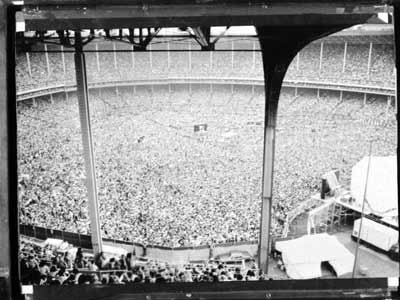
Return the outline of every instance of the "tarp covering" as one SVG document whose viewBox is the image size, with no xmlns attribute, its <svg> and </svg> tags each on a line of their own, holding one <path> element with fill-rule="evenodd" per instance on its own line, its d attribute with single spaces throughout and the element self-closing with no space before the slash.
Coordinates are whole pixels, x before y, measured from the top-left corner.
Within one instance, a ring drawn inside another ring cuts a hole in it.
<svg viewBox="0 0 400 300">
<path fill-rule="evenodd" d="M 285 265 L 287 274 L 290 278 L 297 279 L 304 279 L 317 278 L 322 276 L 321 269 L 321 262 L 329 262 L 338 276 L 351 272 L 353 267 L 354 259 L 354 255 L 348 250 L 333 236 L 323 233 L 322 234 L 308 235 L 292 240 L 276 242 L 276 249 L 282 253 L 282 259 Z"/>
<path fill-rule="evenodd" d="M 390 227 L 378 223 L 364 217 L 363 220 L 360 237 L 363 240 L 385 251 L 389 251 L 392 246 L 397 243 L 399 239 L 399 235 L 398 231 Z M 358 238 L 358 232 L 360 227 L 360 223 L 361 219 L 357 219 L 354 223 L 352 235 Z"/>
<path fill-rule="evenodd" d="M 398 214 L 397 209 L 397 156 L 377 157 L 371 156 L 368 183 L 366 197 L 367 202 L 365 208 L 365 212 L 374 214 L 380 216 L 394 216 Z M 351 187 L 351 191 L 352 197 L 356 200 L 355 205 L 361 207 L 362 205 L 366 181 L 368 162 L 368 157 L 365 157 L 352 168 Z"/>
</svg>

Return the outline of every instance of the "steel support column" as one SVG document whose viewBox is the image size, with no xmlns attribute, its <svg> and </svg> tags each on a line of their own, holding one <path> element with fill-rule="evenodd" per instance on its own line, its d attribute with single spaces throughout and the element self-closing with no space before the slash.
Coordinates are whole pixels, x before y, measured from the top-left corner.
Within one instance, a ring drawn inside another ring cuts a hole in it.
<svg viewBox="0 0 400 300">
<path fill-rule="evenodd" d="M 371 67 L 372 55 L 373 44 L 374 43 L 370 42 L 369 52 L 368 57 L 367 72 L 368 79 L 370 76 L 370 71 Z"/>
<path fill-rule="evenodd" d="M 324 43 L 322 40 L 320 47 L 320 53 L 319 68 L 319 72 L 323 71 L 322 70 L 323 59 L 323 55 Z"/>
<path fill-rule="evenodd" d="M 75 32 L 75 38 L 76 42 L 74 60 L 75 58 L 75 64 L 78 102 L 83 145 L 86 176 L 86 185 L 88 193 L 89 214 L 91 225 L 91 236 L 94 253 L 96 254 L 102 251 L 102 243 L 99 219 L 99 215 L 96 180 L 95 165 L 90 119 L 87 82 L 85 58 L 82 47 L 81 32 Z"/>
<path fill-rule="evenodd" d="M 99 52 L 98 45 L 99 44 L 95 43 L 96 57 L 96 59 L 97 71 L 100 72 L 100 65 Z"/>
<path fill-rule="evenodd" d="M 265 50 L 269 43 L 260 38 L 263 60 L 265 84 L 265 114 L 263 168 L 262 187 L 262 202 L 260 228 L 260 240 L 258 257 L 259 261 L 259 267 L 264 273 L 268 274 L 268 264 L 271 241 L 270 236 L 271 220 L 272 198 L 273 174 L 275 143 L 275 134 L 277 113 L 280 91 L 285 73 L 291 60 L 273 63 L 270 59 L 268 51 Z"/>
<path fill-rule="evenodd" d="M 342 73 L 344 73 L 346 68 L 347 51 L 347 40 L 344 45 L 343 63 L 342 66 Z"/>
<path fill-rule="evenodd" d="M 135 64 L 134 49 L 134 45 L 132 45 L 131 60 L 132 66 L 132 70 L 136 69 L 135 68 Z"/>
<path fill-rule="evenodd" d="M 400 88 L 399 90 L 400 80 L 399 72 L 400 68 L 400 3 L 395 1 L 394 6 L 394 22 L 393 20 L 394 26 L 395 48 L 395 56 L 396 78 L 396 92 L 394 102 L 395 100 L 395 111 L 397 123 L 397 133 L 400 129 L 400 126 L 398 120 L 398 103 L 400 95 Z M 399 188 L 398 191 L 398 212 L 400 215 L 400 205 Z M 397 158 L 399 157 L 400 153 L 398 145 L 397 148 Z M 397 169 L 397 179 L 400 175 L 399 167 Z M 397 292 L 400 293 L 400 285 Z M 398 166 L 400 164 L 397 162 Z"/>
<path fill-rule="evenodd" d="M 114 68 L 117 69 L 118 69 L 117 62 L 116 48 L 116 44 L 117 43 L 113 42 L 113 52 L 114 64 Z"/>
<path fill-rule="evenodd" d="M 50 64 L 49 61 L 49 57 L 48 53 L 47 44 L 44 44 L 45 57 L 46 61 L 46 64 L 47 74 L 49 78 L 51 74 Z"/>
<path fill-rule="evenodd" d="M 26 52 L 27 65 L 30 78 L 31 77 L 32 77 L 31 65 L 30 61 L 29 52 Z"/>
<path fill-rule="evenodd" d="M 259 268 L 266 274 L 268 274 L 268 267 L 269 255 L 271 248 L 271 219 L 273 180 L 274 157 L 275 143 L 275 134 L 279 96 L 285 74 L 291 62 L 302 48 L 315 39 L 331 34 L 346 27 L 347 26 L 317 27 L 313 26 L 295 27 L 276 28 L 270 27 L 257 27 L 257 31 L 262 53 L 264 73 L 265 91 L 264 151 L 263 158 L 262 201 L 260 227 L 260 239 L 258 253 L 258 258 Z"/>
<path fill-rule="evenodd" d="M 63 73 L 64 81 L 66 81 L 66 68 L 65 59 L 64 48 L 62 44 L 60 48 L 61 52 L 62 63 L 63 69 Z"/>
<path fill-rule="evenodd" d="M 18 183 L 17 174 L 17 159 L 16 106 L 15 83 L 15 17 L 14 12 L 10 11 L 8 5 L 11 5 L 6 1 L 0 1 L 0 299 L 4 300 L 15 299 L 20 299 L 19 266 L 19 257 L 18 253 L 19 235 L 18 201 L 17 194 Z"/>
</svg>

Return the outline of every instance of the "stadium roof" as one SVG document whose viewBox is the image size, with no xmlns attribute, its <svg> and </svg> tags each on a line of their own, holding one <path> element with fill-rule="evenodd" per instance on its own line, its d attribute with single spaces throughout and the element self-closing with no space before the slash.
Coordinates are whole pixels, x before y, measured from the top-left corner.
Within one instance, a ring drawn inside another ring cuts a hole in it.
<svg viewBox="0 0 400 300">
<path fill-rule="evenodd" d="M 325 0 L 319 1 L 301 0 L 271 0 L 267 1 L 241 0 L 153 0 L 149 1 L 127 0 L 102 0 L 98 1 L 88 0 L 84 1 L 72 0 L 26 0 L 24 4 L 24 17 L 26 24 L 26 30 L 45 30 L 68 29 L 72 30 L 85 29 L 148 27 L 221 26 L 247 25 L 266 26 L 325 26 L 364 23 L 366 19 L 386 10 L 385 5 L 390 2 L 385 0 L 335 1 Z"/>
</svg>

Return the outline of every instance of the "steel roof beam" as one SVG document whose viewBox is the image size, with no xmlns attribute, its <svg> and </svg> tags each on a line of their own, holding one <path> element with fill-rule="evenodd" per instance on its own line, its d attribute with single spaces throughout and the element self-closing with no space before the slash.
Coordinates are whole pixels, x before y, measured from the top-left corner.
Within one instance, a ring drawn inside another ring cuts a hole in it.
<svg viewBox="0 0 400 300">
<path fill-rule="evenodd" d="M 126 6 L 118 6 L 100 5 L 92 7 L 74 6 L 62 6 L 58 7 L 48 6 L 42 6 L 38 8 L 25 7 L 23 14 L 27 31 L 48 30 L 69 30 L 115 28 L 132 28 L 133 24 L 136 28 L 143 27 L 182 27 L 251 25 L 260 26 L 303 26 L 307 25 L 318 26 L 330 26 L 336 24 L 357 24 L 356 19 L 362 16 L 372 16 L 385 9 L 370 6 L 350 5 L 335 6 L 318 4 L 288 5 L 275 5 L 271 6 L 261 5 L 233 5 L 228 7 L 224 5 L 194 5 L 175 5 L 139 6 L 132 5 Z"/>
</svg>

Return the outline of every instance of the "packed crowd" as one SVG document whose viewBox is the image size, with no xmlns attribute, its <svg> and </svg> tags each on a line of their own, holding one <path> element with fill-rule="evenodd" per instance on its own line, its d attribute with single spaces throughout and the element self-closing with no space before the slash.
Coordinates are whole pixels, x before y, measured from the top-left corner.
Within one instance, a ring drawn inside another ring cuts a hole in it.
<svg viewBox="0 0 400 300">
<path fill-rule="evenodd" d="M 254 49 L 259 50 L 259 43 L 254 39 L 243 39 L 235 38 L 233 41 L 229 39 L 221 39 L 216 45 L 216 49 L 228 52 L 134 52 L 98 52 L 86 52 L 87 73 L 89 82 L 129 80 L 158 77 L 249 77 L 262 78 L 263 74 L 261 52 L 231 52 L 232 47 L 236 49 Z M 305 47 L 293 61 L 285 78 L 292 79 L 344 83 L 369 84 L 375 86 L 394 86 L 394 57 L 393 44 L 373 44 L 370 68 L 368 73 L 369 41 L 364 42 L 356 44 L 349 41 L 347 49 L 346 63 L 343 69 L 344 53 L 344 43 L 332 43 L 324 42 L 321 70 L 319 64 L 321 43 L 319 40 Z M 48 86 L 63 84 L 75 84 L 75 79 L 73 53 L 67 52 L 63 54 L 50 52 L 47 56 L 43 53 L 26 53 L 22 52 L 17 55 L 16 71 L 18 92 Z M 199 45 L 195 41 L 179 40 L 170 41 L 168 46 L 165 40 L 156 39 L 150 48 L 156 50 L 165 49 L 176 50 L 199 49 Z M 131 50 L 131 45 L 115 42 L 97 40 L 86 45 L 85 50 Z M 32 50 L 44 51 L 44 45 L 35 45 Z M 47 50 L 60 50 L 60 46 L 48 45 Z M 49 63 L 47 69 L 47 59 Z M 30 66 L 31 72 L 28 72 Z"/>
<path fill-rule="evenodd" d="M 263 92 L 261 87 L 251 97 L 251 88 L 235 87 L 232 95 L 230 86 L 214 87 L 211 94 L 208 86 L 193 86 L 191 96 L 187 86 L 172 86 L 171 94 L 166 87 L 158 87 L 152 92 L 150 87 L 138 87 L 134 95 L 131 88 L 111 90 L 90 92 L 90 102 L 102 233 L 104 237 L 133 241 L 148 245 L 159 245 L 176 247 L 242 241 L 258 241 L 261 199 L 261 185 L 263 142 Z M 386 99 L 369 97 L 366 105 L 354 95 L 346 94 L 341 103 L 335 93 L 326 93 L 317 98 L 315 94 L 303 93 L 294 99 L 292 91 L 285 91 L 280 98 L 275 154 L 272 228 L 274 236 L 280 236 L 287 215 L 292 208 L 319 191 L 321 175 L 333 169 L 339 169 L 341 184 L 349 186 L 351 166 L 368 154 L 369 140 L 374 139 L 373 155 L 391 155 L 396 152 L 397 139 L 394 107 L 386 105 Z M 62 95 L 51 104 L 46 101 L 37 101 L 36 108 L 22 103 L 18 108 L 18 156 L 20 179 L 21 222 L 54 229 L 84 233 L 89 232 L 89 223 L 77 99 L 71 95 L 68 102 Z M 207 131 L 194 132 L 195 124 L 207 124 Z"/>
<path fill-rule="evenodd" d="M 122 284 L 192 282 L 215 282 L 238 281 L 253 281 L 269 279 L 263 273 L 258 271 L 253 259 L 248 259 L 243 266 L 230 266 L 224 262 L 212 261 L 196 264 L 175 265 L 149 260 L 138 260 L 134 253 L 129 253 L 116 257 L 100 253 L 95 256 L 89 255 L 78 248 L 74 255 L 69 252 L 58 252 L 50 246 L 42 246 L 26 241 L 22 241 L 20 255 L 21 283 L 37 285 L 53 285 Z"/>
</svg>

